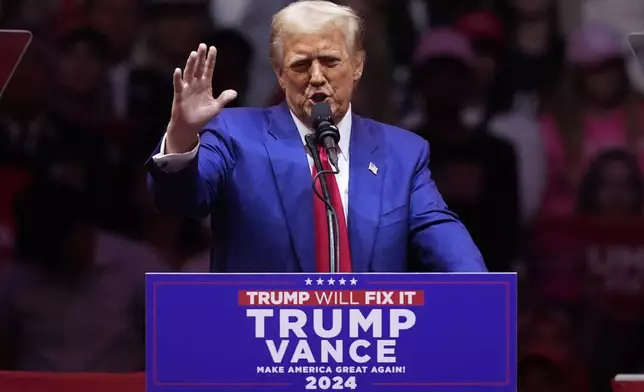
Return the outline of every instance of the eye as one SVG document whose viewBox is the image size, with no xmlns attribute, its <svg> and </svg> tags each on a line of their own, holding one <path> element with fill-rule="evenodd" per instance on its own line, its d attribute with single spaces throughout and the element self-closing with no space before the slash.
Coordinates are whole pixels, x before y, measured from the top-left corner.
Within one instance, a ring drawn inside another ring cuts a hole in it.
<svg viewBox="0 0 644 392">
<path fill-rule="evenodd" d="M 338 65 L 341 61 L 341 59 L 333 56 L 322 56 L 321 58 L 320 56 L 320 61 L 325 65 L 330 67 Z"/>
<path fill-rule="evenodd" d="M 310 61 L 308 60 L 298 60 L 292 63 L 291 62 L 290 68 L 294 70 L 295 71 L 299 72 L 307 70 L 310 66 Z"/>
</svg>

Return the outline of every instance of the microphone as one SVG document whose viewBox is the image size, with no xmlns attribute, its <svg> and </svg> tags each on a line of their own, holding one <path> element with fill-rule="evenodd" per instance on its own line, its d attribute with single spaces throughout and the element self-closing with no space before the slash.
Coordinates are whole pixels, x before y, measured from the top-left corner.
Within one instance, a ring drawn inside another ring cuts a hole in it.
<svg viewBox="0 0 644 392">
<path fill-rule="evenodd" d="M 332 116 L 332 111 L 330 105 L 324 101 L 313 105 L 312 109 L 313 127 L 318 145 L 321 145 L 326 151 L 329 161 L 334 169 L 339 172 L 338 163 L 337 144 L 340 139 L 340 134 L 338 129 L 335 125 Z"/>
</svg>

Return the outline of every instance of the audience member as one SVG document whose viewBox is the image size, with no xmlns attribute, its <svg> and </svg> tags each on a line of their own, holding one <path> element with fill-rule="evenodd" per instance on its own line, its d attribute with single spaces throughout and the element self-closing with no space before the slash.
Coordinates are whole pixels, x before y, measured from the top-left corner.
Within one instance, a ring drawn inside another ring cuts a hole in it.
<svg viewBox="0 0 644 392">
<path fill-rule="evenodd" d="M 0 192 L 0 271 L 8 264 L 13 256 L 13 251 L 15 243 L 16 231 L 14 206 L 16 198 L 22 193 L 32 180 L 30 173 L 19 166 L 0 166 L 0 178 L 2 178 L 2 192 Z"/>
<path fill-rule="evenodd" d="M 199 220 L 184 219 L 158 214 L 154 207 L 145 183 L 145 171 L 142 166 L 131 170 L 135 174 L 130 177 L 130 182 L 127 187 L 128 197 L 127 219 L 124 223 L 122 232 L 131 240 L 143 246 L 153 249 L 158 257 L 173 271 L 209 272 L 210 256 L 210 236 L 203 224 Z"/>
<path fill-rule="evenodd" d="M 109 103 L 112 115 L 114 119 L 124 123 L 119 126 L 126 126 L 128 121 L 143 122 L 144 126 L 131 126 L 132 129 L 148 128 L 156 139 L 162 133 L 164 119 L 160 118 L 163 111 L 169 107 L 171 99 L 167 92 L 167 82 L 163 76 L 135 62 L 134 53 L 136 46 L 140 41 L 144 25 L 144 15 L 146 2 L 142 0 L 87 0 L 85 9 L 90 25 L 105 36 L 108 42 L 108 84 L 106 88 L 109 95 Z M 115 128 L 120 125 L 114 124 Z"/>
<path fill-rule="evenodd" d="M 112 65 L 118 67 L 122 65 L 128 65 L 133 48 L 140 36 L 143 18 L 145 0 L 86 0 L 85 4 L 87 16 L 92 26 L 100 32 L 105 35 L 109 43 L 109 57 Z M 115 74 L 113 81 L 118 78 Z"/>
<path fill-rule="evenodd" d="M 519 265 L 520 290 L 519 351 L 519 390 L 524 391 L 610 391 L 610 378 L 619 372 L 636 372 L 643 362 L 644 286 L 642 219 L 644 157 L 642 140 L 644 104 L 632 90 L 625 72 L 624 36 L 598 23 L 585 23 L 564 42 L 558 24 L 556 0 L 433 1 L 423 0 L 333 0 L 366 15 L 365 48 L 369 65 L 354 100 L 354 112 L 416 130 L 430 142 L 432 174 L 446 201 L 468 227 L 492 271 L 507 271 Z M 233 88 L 239 93 L 233 106 L 276 104 L 284 100 L 282 94 L 271 95 L 277 84 L 267 55 L 272 13 L 294 0 L 0 0 L 0 27 L 32 30 L 34 38 L 0 103 L 0 368 L 17 370 L 123 372 L 144 370 L 144 273 L 150 271 L 209 272 L 209 223 L 160 217 L 151 206 L 141 174 L 143 161 L 164 133 L 172 98 L 172 70 L 184 67 L 186 55 L 202 41 L 218 48 L 214 93 Z M 211 227 L 216 239 L 221 228 Z"/>
<path fill-rule="evenodd" d="M 51 131 L 48 120 L 49 111 L 51 82 L 49 63 L 46 50 L 41 41 L 35 41 L 24 55 L 20 64 L 0 99 L 0 164 L 9 165 L 32 169 L 36 163 L 44 153 Z"/>
<path fill-rule="evenodd" d="M 640 98 L 632 92 L 624 67 L 623 39 L 608 26 L 592 23 L 583 26 L 572 35 L 567 54 L 567 61 L 571 69 L 570 87 L 564 86 L 559 98 L 551 103 L 541 121 L 541 130 L 546 148 L 548 163 L 548 174 L 542 209 L 543 216 L 558 216 L 570 214 L 574 211 L 575 194 L 581 178 L 587 170 L 589 162 L 599 153 L 607 148 L 624 147 L 637 157 L 641 168 L 643 163 L 642 142 L 644 106 Z"/>
<path fill-rule="evenodd" d="M 494 114 L 489 109 L 489 104 L 494 101 L 490 90 L 497 77 L 500 57 L 503 52 L 505 43 L 505 34 L 500 20 L 492 13 L 488 11 L 476 11 L 463 15 L 456 23 L 456 28 L 467 37 L 474 54 L 473 69 L 477 89 L 472 92 L 470 101 L 464 113 L 464 120 L 468 126 L 475 128 L 480 126 L 486 127 L 489 117 Z"/>
<path fill-rule="evenodd" d="M 571 315 L 579 313 L 574 310 L 566 311 L 556 304 L 548 304 L 529 307 L 520 314 L 519 321 L 519 368 L 524 359 L 533 358 L 539 358 L 555 367 L 566 376 L 565 382 L 570 390 L 579 391 L 586 391 L 588 386 L 588 379 L 587 365 L 584 359 L 586 353 L 583 346 L 585 342 L 578 332 L 578 320 Z M 519 383 L 521 389 L 523 376 L 530 379 L 519 369 Z M 529 385 L 535 380 L 525 380 Z"/>
<path fill-rule="evenodd" d="M 19 200 L 16 208 L 18 234 L 16 244 L 15 260 L 1 283 L 0 318 L 3 326 L 0 347 L 7 348 L 1 357 L 2 368 L 16 370 L 75 372 L 125 372 L 145 370 L 144 308 L 144 273 L 167 270 L 157 259 L 152 252 L 118 236 L 102 231 L 96 226 L 91 206 L 80 193 L 55 183 L 40 182 L 29 188 Z"/>
<path fill-rule="evenodd" d="M 525 357 L 520 359 L 518 365 L 518 390 L 525 392 L 567 392 L 571 390 L 566 372 L 555 364 L 553 361 L 545 357 L 536 355 Z"/>
<path fill-rule="evenodd" d="M 270 101 L 274 93 L 279 90 L 268 55 L 259 55 L 269 53 L 269 39 L 273 15 L 294 0 L 243 0 L 239 1 L 221 0 L 210 0 L 210 17 L 215 29 L 234 29 L 244 36 L 250 44 L 253 52 L 259 54 L 254 56 L 250 66 L 250 82 L 246 101 L 248 105 L 259 107 L 264 106 Z"/>
<path fill-rule="evenodd" d="M 463 35 L 452 29 L 430 30 L 422 37 L 415 56 L 415 83 L 424 101 L 426 123 L 416 131 L 428 140 L 432 149 L 430 166 L 439 190 L 452 210 L 459 216 L 480 248 L 489 270 L 494 271 L 507 271 L 516 258 L 516 245 L 518 234 L 518 193 L 515 155 L 511 145 L 485 132 L 478 132 L 468 127 L 463 123 L 461 114 L 470 97 L 474 78 L 472 66 L 474 59 L 469 43 Z"/>
<path fill-rule="evenodd" d="M 642 204 L 644 200 L 644 179 L 637 163 L 636 158 L 623 149 L 612 149 L 603 151 L 592 161 L 586 174 L 582 180 L 579 189 L 577 207 L 580 213 L 610 219 L 624 220 L 642 216 Z"/>
<path fill-rule="evenodd" d="M 350 7 L 358 12 L 365 19 L 364 34 L 364 49 L 368 56 L 369 65 L 364 68 L 361 81 L 353 95 L 352 104 L 352 109 L 356 114 L 386 123 L 397 123 L 399 114 L 395 105 L 395 90 L 394 59 L 391 52 L 391 46 L 387 34 L 387 30 L 383 28 L 389 20 L 387 12 L 392 2 L 388 0 L 336 0 L 337 3 Z"/>
<path fill-rule="evenodd" d="M 24 29 L 29 30 L 37 34 L 46 34 L 55 13 L 57 5 L 57 0 L 24 0 L 20 1 L 10 0 L 0 1 L 0 23 L 4 28 L 15 29 Z"/>
<path fill-rule="evenodd" d="M 499 93 L 496 82 L 506 76 L 500 72 L 499 63 L 505 48 L 505 35 L 501 21 L 488 11 L 478 11 L 465 15 L 457 21 L 457 26 L 469 39 L 475 55 L 474 68 L 478 88 L 472 95 L 473 99 L 464 113 L 464 121 L 470 127 L 486 131 L 512 144 L 517 156 L 521 222 L 524 227 L 529 227 L 538 211 L 542 196 L 545 179 L 545 155 L 536 117 L 521 110 L 517 110 L 503 100 L 503 95 Z"/>
<path fill-rule="evenodd" d="M 506 25 L 505 29 L 508 36 L 507 48 L 500 67 L 502 76 L 497 81 L 495 88 L 495 94 L 500 105 L 531 113 L 535 112 L 539 106 L 539 98 L 544 92 L 553 88 L 559 80 L 562 71 L 565 45 L 558 26 L 557 4 L 556 0 L 501 0 L 501 16 Z"/>
<path fill-rule="evenodd" d="M 633 226 L 633 220 L 641 218 L 644 193 L 644 181 L 636 158 L 624 149 L 609 149 L 599 153 L 589 166 L 588 172 L 582 180 L 580 186 L 577 207 L 580 214 L 600 219 L 596 226 L 596 235 L 589 239 L 586 249 L 586 326 L 592 338 L 593 384 L 598 391 L 609 390 L 610 385 L 606 381 L 617 373 L 634 371 L 641 360 L 641 351 L 644 341 L 641 333 L 644 317 L 642 312 L 644 289 L 644 267 L 638 254 L 642 248 L 641 241 L 636 234 L 634 240 L 629 239 L 631 230 L 641 230 L 641 224 Z"/>
<path fill-rule="evenodd" d="M 172 75 L 174 68 L 185 66 L 185 53 L 190 53 L 212 29 L 207 16 L 207 4 L 203 1 L 154 0 L 150 2 L 147 12 L 149 29 L 147 46 L 148 52 L 147 65 L 164 75 Z M 166 81 L 171 89 L 171 79 Z"/>
<path fill-rule="evenodd" d="M 228 105 L 228 107 L 247 106 L 247 101 L 249 88 L 251 67 L 255 54 L 252 47 L 243 35 L 235 30 L 229 29 L 222 29 L 215 32 L 205 40 L 207 44 L 215 46 L 218 50 L 217 63 L 217 72 L 213 81 L 213 92 L 215 96 L 228 89 L 236 90 L 238 94 L 236 99 Z"/>
</svg>

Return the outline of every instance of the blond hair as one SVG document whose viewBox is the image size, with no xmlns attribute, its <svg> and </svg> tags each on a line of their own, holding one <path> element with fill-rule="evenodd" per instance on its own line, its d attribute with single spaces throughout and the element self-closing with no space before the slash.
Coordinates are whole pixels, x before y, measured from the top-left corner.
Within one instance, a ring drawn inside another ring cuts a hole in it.
<svg viewBox="0 0 644 392">
<path fill-rule="evenodd" d="M 353 53 L 362 50 L 363 22 L 360 16 L 350 7 L 342 6 L 326 0 L 300 0 L 292 3 L 275 14 L 272 20 L 272 29 L 270 39 L 270 58 L 274 65 L 280 64 L 283 56 L 283 41 L 285 36 L 291 34 L 313 34 L 321 32 L 332 26 L 343 30 L 346 40 L 347 48 Z"/>
</svg>

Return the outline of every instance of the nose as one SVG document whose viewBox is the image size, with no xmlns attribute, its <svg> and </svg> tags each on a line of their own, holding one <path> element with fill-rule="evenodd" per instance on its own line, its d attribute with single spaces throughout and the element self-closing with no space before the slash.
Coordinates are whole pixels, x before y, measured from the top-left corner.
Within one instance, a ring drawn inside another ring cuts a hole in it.
<svg viewBox="0 0 644 392">
<path fill-rule="evenodd" d="M 310 84 L 315 87 L 323 86 L 326 82 L 326 80 L 323 72 L 323 68 L 318 60 L 312 62 L 310 73 Z"/>
</svg>

